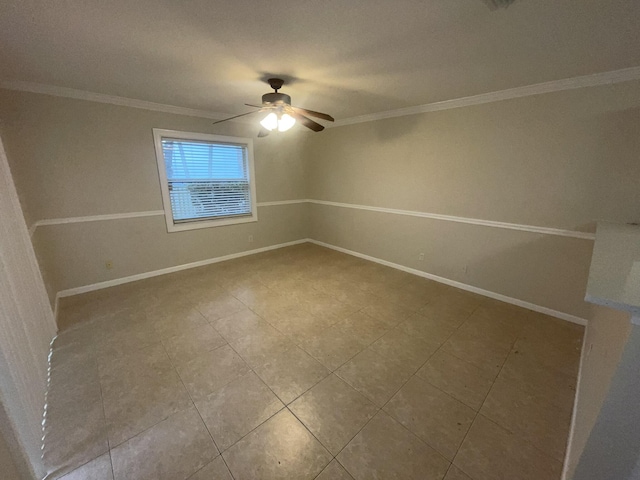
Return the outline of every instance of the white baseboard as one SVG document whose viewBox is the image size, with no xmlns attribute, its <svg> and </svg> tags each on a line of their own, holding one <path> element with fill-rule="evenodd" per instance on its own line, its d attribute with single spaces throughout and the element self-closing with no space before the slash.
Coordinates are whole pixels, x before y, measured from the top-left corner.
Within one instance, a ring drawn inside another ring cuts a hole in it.
<svg viewBox="0 0 640 480">
<path fill-rule="evenodd" d="M 586 325 L 588 321 L 580 317 L 514 298 L 449 279 L 435 275 L 419 270 L 364 254 L 312 239 L 307 239 L 311 243 L 338 251 L 400 270 L 454 287 L 524 308 L 551 316 L 567 321 L 581 325 Z"/>
<path fill-rule="evenodd" d="M 538 312 L 581 325 L 587 325 L 587 320 L 573 315 L 483 289 L 402 265 L 367 255 L 313 239 L 307 238 L 260 248 L 208 259 L 115 279 L 60 291 L 56 294 L 56 319 L 59 298 L 71 296 L 158 276 L 207 265 L 267 251 L 286 247 L 308 242 L 377 263 L 394 268 L 457 288 Z"/>
<path fill-rule="evenodd" d="M 189 263 L 120 278 L 96 283 L 79 287 L 63 290 L 58 292 L 56 298 L 56 309 L 59 298 L 71 296 L 119 285 L 171 273 L 216 263 L 241 257 L 281 248 L 308 242 L 307 238 L 298 240 L 255 249 Z"/>
</svg>

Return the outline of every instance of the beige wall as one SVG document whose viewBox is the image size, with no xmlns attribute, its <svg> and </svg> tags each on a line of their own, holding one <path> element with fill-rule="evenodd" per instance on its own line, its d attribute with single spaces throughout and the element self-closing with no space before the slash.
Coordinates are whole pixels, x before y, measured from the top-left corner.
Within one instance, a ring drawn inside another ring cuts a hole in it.
<svg viewBox="0 0 640 480">
<path fill-rule="evenodd" d="M 50 349 L 50 343 L 55 334 L 55 323 L 13 181 L 3 146 L 0 140 L 0 434 L 8 441 L 11 452 L 26 476 L 42 478 L 45 472 L 41 456 L 42 432 L 42 422 L 48 376 L 47 362 Z M 0 469 L 0 477 L 4 478 L 4 469 Z"/>
<path fill-rule="evenodd" d="M 163 210 L 152 133 L 157 128 L 254 137 L 257 201 L 264 202 L 305 198 L 306 191 L 304 164 L 301 158 L 305 132 L 256 139 L 257 127 L 232 122 L 213 126 L 211 120 L 43 95 L 0 90 L 0 126 L 28 225 L 46 219 L 158 210 Z M 167 233 L 162 216 L 39 227 L 33 238 L 51 299 L 59 291 L 102 281 L 299 239 L 306 237 L 306 204 L 260 207 L 258 223 Z M 113 270 L 105 269 L 105 260 L 113 261 Z M 254 243 L 248 243 L 248 234 L 254 235 Z"/>
<path fill-rule="evenodd" d="M 21 480 L 21 477 L 18 471 L 16 464 L 13 459 L 9 450 L 8 442 L 0 431 L 0 470 L 2 473 L 4 480 Z"/>
<path fill-rule="evenodd" d="M 444 111 L 340 127 L 307 139 L 308 198 L 555 228 L 593 231 L 595 220 L 626 222 L 640 220 L 640 81 L 615 85 L 561 92 Z M 583 301 L 593 242 L 586 240 L 418 218 L 314 205 L 311 218 L 313 238 L 574 315 L 589 316 L 588 308 Z M 417 263 L 419 252 L 426 252 L 426 261 Z"/>
<path fill-rule="evenodd" d="M 180 232 L 168 234 L 164 217 L 160 216 L 48 226 L 36 229 L 34 242 L 40 252 L 41 264 L 49 274 L 49 280 L 58 290 L 62 290 L 170 267 L 306 238 L 308 225 L 305 204 L 260 207 L 258 222 Z M 113 259 L 113 268 L 108 271 L 105 267 L 105 259 Z M 255 241 L 248 243 L 248 235 L 253 235 Z"/>
<path fill-rule="evenodd" d="M 565 479 L 571 479 L 597 419 L 598 415 L 607 396 L 611 382 L 621 357 L 631 329 L 631 325 L 628 314 L 601 307 L 593 306 L 589 323 L 586 330 L 574 415 L 574 426 L 571 435 L 565 468 Z"/>
<path fill-rule="evenodd" d="M 572 480 L 637 480 L 640 476 L 640 416 L 640 411 L 637 407 L 640 396 L 640 377 L 638 373 L 640 369 L 640 318 L 636 318 L 636 324 L 631 326 L 625 346 L 616 369 L 609 383 L 607 391 L 576 467 L 571 477 Z"/>
<path fill-rule="evenodd" d="M 427 219 L 314 204 L 310 206 L 311 220 L 311 238 L 361 253 L 521 300 L 583 317 L 588 314 L 588 307 L 583 300 L 593 241 L 569 238 Z M 420 252 L 425 252 L 425 261 L 418 261 Z"/>
</svg>

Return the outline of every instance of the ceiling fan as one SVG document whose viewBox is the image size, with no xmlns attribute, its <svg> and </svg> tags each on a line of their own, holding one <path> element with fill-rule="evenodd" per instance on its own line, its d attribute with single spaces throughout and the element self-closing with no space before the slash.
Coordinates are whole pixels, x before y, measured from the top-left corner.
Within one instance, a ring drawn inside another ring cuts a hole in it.
<svg viewBox="0 0 640 480">
<path fill-rule="evenodd" d="M 270 78 L 267 82 L 274 91 L 263 95 L 261 106 L 249 104 L 244 104 L 247 106 L 260 109 L 253 111 L 238 115 L 212 123 L 216 124 L 244 116 L 259 112 L 269 112 L 260 122 L 261 128 L 257 137 L 264 137 L 274 130 L 283 132 L 288 130 L 298 122 L 315 132 L 321 131 L 326 127 L 307 117 L 309 116 L 333 122 L 334 118 L 327 114 L 297 107 L 291 106 L 291 97 L 286 94 L 278 92 L 284 84 L 284 80 L 277 78 Z"/>
</svg>

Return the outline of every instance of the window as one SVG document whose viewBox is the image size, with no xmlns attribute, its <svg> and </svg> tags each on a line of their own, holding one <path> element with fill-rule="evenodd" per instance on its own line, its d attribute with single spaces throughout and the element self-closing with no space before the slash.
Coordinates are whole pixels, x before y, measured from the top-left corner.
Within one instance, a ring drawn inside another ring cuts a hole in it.
<svg viewBox="0 0 640 480">
<path fill-rule="evenodd" d="M 231 137 L 154 129 L 153 131 L 167 227 L 169 232 L 257 221 L 257 214 L 255 202 L 255 193 L 252 140 L 248 138 Z"/>
</svg>

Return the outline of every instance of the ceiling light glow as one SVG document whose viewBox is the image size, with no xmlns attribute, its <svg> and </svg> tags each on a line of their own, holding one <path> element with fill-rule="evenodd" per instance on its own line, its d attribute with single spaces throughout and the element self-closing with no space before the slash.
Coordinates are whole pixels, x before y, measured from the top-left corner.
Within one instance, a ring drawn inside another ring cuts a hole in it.
<svg viewBox="0 0 640 480">
<path fill-rule="evenodd" d="M 264 128 L 270 131 L 271 131 L 278 127 L 279 122 L 276 114 L 272 112 L 267 115 L 260 123 Z"/>
<path fill-rule="evenodd" d="M 281 117 L 278 121 L 278 129 L 280 132 L 284 132 L 288 130 L 294 126 L 297 120 L 288 114 L 286 113 L 281 116 Z"/>
</svg>

